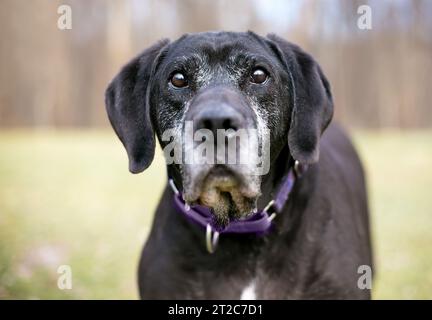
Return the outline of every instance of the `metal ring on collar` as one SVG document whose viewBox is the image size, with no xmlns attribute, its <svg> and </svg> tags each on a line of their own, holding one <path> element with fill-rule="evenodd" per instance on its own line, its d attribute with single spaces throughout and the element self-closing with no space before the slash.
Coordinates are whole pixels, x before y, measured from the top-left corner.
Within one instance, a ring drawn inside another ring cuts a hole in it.
<svg viewBox="0 0 432 320">
<path fill-rule="evenodd" d="M 174 179 L 169 179 L 168 181 L 171 188 L 175 194 L 179 194 L 179 191 L 176 186 L 173 180 Z"/>
<path fill-rule="evenodd" d="M 218 243 L 219 236 L 219 232 L 215 231 L 213 232 L 212 228 L 209 223 L 208 225 L 207 223 L 206 232 L 206 243 L 207 251 L 211 254 L 215 252 L 216 247 Z"/>
</svg>

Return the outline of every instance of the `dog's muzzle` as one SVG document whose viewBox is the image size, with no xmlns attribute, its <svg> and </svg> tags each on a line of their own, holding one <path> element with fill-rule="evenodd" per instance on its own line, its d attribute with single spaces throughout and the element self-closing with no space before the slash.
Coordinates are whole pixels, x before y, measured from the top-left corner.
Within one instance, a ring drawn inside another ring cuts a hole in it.
<svg viewBox="0 0 432 320">
<path fill-rule="evenodd" d="M 256 123 L 256 116 L 241 93 L 226 87 L 214 87 L 205 90 L 197 95 L 191 102 L 185 118 L 186 125 L 192 124 L 194 140 L 193 144 L 184 146 L 185 154 L 195 160 L 198 158 L 202 160 L 186 163 L 183 167 L 184 195 L 187 203 L 207 206 L 213 211 L 215 218 L 215 223 L 225 226 L 231 221 L 250 215 L 256 210 L 256 203 L 260 193 L 260 184 L 261 178 L 255 174 L 253 160 L 258 154 L 257 146 L 259 140 Z M 208 144 L 203 148 L 204 143 Z"/>
</svg>

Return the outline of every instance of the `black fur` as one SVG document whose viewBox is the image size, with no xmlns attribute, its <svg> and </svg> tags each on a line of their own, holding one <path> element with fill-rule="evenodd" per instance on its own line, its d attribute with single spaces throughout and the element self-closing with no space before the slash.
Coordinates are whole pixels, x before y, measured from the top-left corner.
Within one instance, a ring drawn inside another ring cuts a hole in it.
<svg viewBox="0 0 432 320">
<path fill-rule="evenodd" d="M 274 49 L 278 52 L 287 68 L 292 72 L 295 89 L 291 121 L 288 137 L 288 143 L 291 155 L 302 163 L 308 164 L 317 162 L 319 157 L 319 150 L 318 146 L 320 137 L 332 119 L 333 113 L 333 102 L 329 84 L 320 67 L 310 55 L 305 52 L 299 47 L 282 39 L 275 35 L 270 35 L 269 38 L 273 43 Z"/>
<path fill-rule="evenodd" d="M 155 61 L 160 51 L 168 42 L 166 39 L 149 48 L 126 65 L 114 79 L 111 83 L 106 91 L 105 99 L 107 112 L 111 123 L 113 127 L 126 149 L 129 157 L 129 170 L 133 173 L 139 173 L 146 169 L 151 163 L 154 157 L 155 143 L 153 127 L 150 120 L 147 89 L 151 76 L 151 72 Z"/>
<path fill-rule="evenodd" d="M 184 103 L 198 94 L 204 85 L 194 78 L 202 66 L 199 57 L 205 58 L 210 70 L 221 63 L 237 77 L 230 83 L 211 75 L 211 83 L 233 87 L 245 100 L 254 98 L 268 116 L 267 123 L 271 129 L 271 168 L 261 183 L 262 196 L 258 199 L 258 207 L 262 208 L 272 198 L 281 178 L 292 164 L 291 157 L 311 165 L 305 175 L 297 181 L 288 203 L 274 221 L 275 229 L 265 237 L 250 235 L 222 235 L 217 250 L 212 256 L 205 251 L 205 231 L 192 224 L 176 211 L 172 202 L 172 192 L 167 186 L 159 204 L 148 240 L 143 250 L 139 270 L 139 286 L 141 297 L 145 299 L 223 298 L 236 299 L 251 281 L 256 281 L 256 298 L 311 299 L 336 298 L 370 298 L 370 291 L 358 289 L 359 265 L 372 265 L 366 190 L 363 171 L 355 150 L 342 130 L 330 123 L 333 113 L 333 103 L 329 84 L 320 67 L 311 56 L 298 47 L 274 35 L 265 38 L 251 33 L 220 32 L 187 35 L 172 43 L 165 41 L 152 46 L 124 67 L 107 89 L 106 102 L 109 119 L 128 152 L 131 173 L 141 172 L 149 166 L 153 158 L 155 145 L 154 134 L 160 139 L 162 132 L 181 119 Z M 253 87 L 238 74 L 249 72 L 249 64 L 264 63 L 271 71 L 271 79 L 264 87 Z M 192 84 L 185 90 L 173 90 L 168 85 L 168 75 L 179 68 L 190 74 Z M 180 187 L 183 179 L 178 167 L 169 167 L 171 173 Z M 228 57 L 238 57 L 236 62 L 230 61 Z M 182 62 L 185 57 L 191 57 L 187 62 Z"/>
</svg>

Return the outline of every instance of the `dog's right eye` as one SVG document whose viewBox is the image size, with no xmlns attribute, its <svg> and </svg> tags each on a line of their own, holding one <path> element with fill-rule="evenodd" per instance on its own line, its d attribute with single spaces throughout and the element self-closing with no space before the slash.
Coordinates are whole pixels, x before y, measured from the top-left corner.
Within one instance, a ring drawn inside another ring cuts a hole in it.
<svg viewBox="0 0 432 320">
<path fill-rule="evenodd" d="M 263 84 L 268 78 L 268 73 L 265 69 L 261 68 L 255 68 L 251 75 L 251 82 L 257 84 Z"/>
<path fill-rule="evenodd" d="M 183 88 L 188 86 L 188 82 L 186 78 L 182 73 L 178 72 L 176 72 L 171 76 L 170 81 L 173 86 L 177 88 Z"/>
</svg>

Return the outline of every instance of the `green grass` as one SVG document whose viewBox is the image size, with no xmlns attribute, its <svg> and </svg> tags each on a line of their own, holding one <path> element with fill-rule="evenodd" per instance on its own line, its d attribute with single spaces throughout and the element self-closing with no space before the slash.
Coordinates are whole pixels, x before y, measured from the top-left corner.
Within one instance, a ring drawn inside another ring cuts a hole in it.
<svg viewBox="0 0 432 320">
<path fill-rule="evenodd" d="M 432 132 L 406 132 L 388 131 L 379 133 L 359 133 L 354 135 L 357 147 L 365 164 L 368 180 L 370 205 L 372 217 L 373 240 L 375 252 L 376 278 L 374 289 L 374 299 L 432 299 L 432 144 Z"/>
<path fill-rule="evenodd" d="M 0 131 L 0 298 L 69 299 L 137 298 L 136 271 L 141 248 L 151 226 L 152 214 L 166 179 L 162 158 L 159 149 L 151 168 L 142 175 L 128 174 L 127 158 L 123 148 L 111 131 Z M 374 286 L 374 298 L 432 298 L 432 144 L 432 132 L 373 132 L 358 132 L 354 137 L 367 169 L 371 204 L 376 271 Z M 72 266 L 73 290 L 58 290 L 57 285 L 57 267 L 64 264 Z"/>
</svg>

